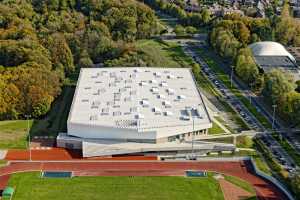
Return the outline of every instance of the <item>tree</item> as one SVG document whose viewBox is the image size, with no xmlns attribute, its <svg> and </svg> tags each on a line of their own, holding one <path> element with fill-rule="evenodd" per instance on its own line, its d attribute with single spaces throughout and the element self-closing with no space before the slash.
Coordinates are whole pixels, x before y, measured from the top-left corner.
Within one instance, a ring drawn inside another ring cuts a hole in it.
<svg viewBox="0 0 300 200">
<path fill-rule="evenodd" d="M 281 109 L 284 114 L 289 117 L 292 122 L 296 124 L 300 122 L 300 93 L 294 92 L 296 91 L 292 91 L 288 93 L 286 93 L 284 99 L 282 109 Z"/>
<path fill-rule="evenodd" d="M 187 28 L 185 29 L 188 34 L 194 34 L 198 32 L 198 31 L 195 27 L 191 26 L 187 26 L 189 27 L 185 27 Z"/>
<path fill-rule="evenodd" d="M 299 94 L 300 92 L 300 80 L 297 80 L 296 83 L 297 87 L 296 90 Z"/>
<path fill-rule="evenodd" d="M 238 23 L 237 24 L 237 37 L 239 40 L 241 42 L 246 45 L 246 43 L 247 45 L 250 38 L 250 32 L 246 25 L 244 23 L 240 22 Z"/>
<path fill-rule="evenodd" d="M 263 92 L 266 98 L 271 99 L 272 103 L 282 104 L 282 99 L 285 95 L 287 93 L 294 91 L 295 87 L 297 87 L 293 83 L 293 79 L 291 75 L 281 70 L 275 69 L 273 70 L 272 70 L 268 73 L 266 73 L 265 84 Z"/>
<path fill-rule="evenodd" d="M 295 196 L 299 197 L 300 195 L 300 171 L 298 170 L 292 174 L 290 184 L 291 182 L 292 190 L 294 191 L 295 195 Z"/>
<path fill-rule="evenodd" d="M 181 25 L 176 25 L 174 29 L 174 31 L 176 35 L 177 36 L 181 36 L 185 35 L 185 28 Z"/>
<path fill-rule="evenodd" d="M 296 24 L 294 20 L 290 15 L 290 8 L 288 3 L 286 2 L 283 7 L 281 15 L 276 24 L 275 30 L 277 39 L 277 41 L 281 42 L 282 44 L 289 45 L 293 43 L 293 39 L 296 34 L 297 36 L 296 25 Z"/>
<path fill-rule="evenodd" d="M 45 44 L 49 50 L 51 54 L 52 61 L 56 67 L 60 64 L 62 64 L 66 73 L 70 73 L 70 72 L 74 71 L 75 67 L 74 65 L 73 56 L 71 51 L 69 47 L 63 34 L 57 33 L 55 33 L 46 38 Z"/>
<path fill-rule="evenodd" d="M 208 24 L 210 22 L 211 18 L 211 12 L 206 8 L 201 11 L 202 20 L 204 24 Z"/>
<path fill-rule="evenodd" d="M 245 48 L 240 50 L 236 60 L 236 64 L 235 70 L 238 76 L 243 80 L 248 83 L 254 83 L 257 78 L 259 75 L 259 71 L 257 66 L 253 58 L 251 50 L 249 48 Z"/>
<path fill-rule="evenodd" d="M 89 68 L 94 66 L 93 62 L 90 57 L 88 53 L 86 52 L 88 51 L 83 51 L 81 55 L 81 57 L 79 61 L 79 67 L 84 68 Z"/>
<path fill-rule="evenodd" d="M 33 86 L 29 86 L 28 95 L 27 93 L 30 103 L 31 107 L 30 110 L 34 118 L 37 118 L 46 114 L 49 110 L 52 102 L 54 98 L 41 88 L 39 86 L 31 85 Z"/>
</svg>

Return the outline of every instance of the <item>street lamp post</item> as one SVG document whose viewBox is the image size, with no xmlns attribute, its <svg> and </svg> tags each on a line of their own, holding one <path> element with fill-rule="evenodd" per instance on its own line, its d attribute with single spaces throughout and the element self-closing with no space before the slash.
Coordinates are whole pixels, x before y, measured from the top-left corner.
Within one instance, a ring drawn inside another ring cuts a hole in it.
<svg viewBox="0 0 300 200">
<path fill-rule="evenodd" d="M 231 74 L 230 79 L 231 83 L 231 87 L 232 89 L 233 81 L 233 71 L 234 67 L 235 66 L 231 65 Z"/>
<path fill-rule="evenodd" d="M 29 128 L 29 118 L 32 116 L 28 115 L 25 115 L 25 116 L 27 120 L 27 126 L 28 140 L 29 155 L 29 160 L 32 161 L 32 157 L 30 144 L 31 140 Z"/>
<path fill-rule="evenodd" d="M 250 84 L 250 91 L 249 96 L 250 106 L 252 103 L 252 89 L 254 84 L 252 81 Z"/>
<path fill-rule="evenodd" d="M 193 129 L 192 138 L 192 157 L 194 154 L 194 133 L 195 135 L 194 130 L 194 117 L 192 117 L 193 121 L 192 120 L 193 124 L 192 122 Z"/>
<path fill-rule="evenodd" d="M 272 105 L 273 109 L 273 114 L 272 127 L 272 131 L 274 129 L 275 119 L 275 113 L 277 105 L 275 104 Z"/>
</svg>

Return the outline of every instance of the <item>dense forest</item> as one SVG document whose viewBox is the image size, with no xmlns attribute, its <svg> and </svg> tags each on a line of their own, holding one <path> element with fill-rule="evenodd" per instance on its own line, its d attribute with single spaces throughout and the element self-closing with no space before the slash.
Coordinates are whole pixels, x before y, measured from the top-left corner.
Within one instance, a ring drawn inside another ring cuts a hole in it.
<svg viewBox="0 0 300 200">
<path fill-rule="evenodd" d="M 106 62 L 124 56 L 132 47 L 132 42 L 138 39 L 148 38 L 160 31 L 155 14 L 150 8 L 134 0 L 16 0 L 2 0 L 0 4 L 0 119 L 14 119 L 21 118 L 28 114 L 34 117 L 39 117 L 47 113 L 54 99 L 60 94 L 62 86 L 69 76 L 80 67 L 91 67 L 95 64 Z"/>
<path fill-rule="evenodd" d="M 194 12 L 187 12 L 184 10 L 184 6 L 183 1 L 174 1 L 170 2 L 162 0 L 140 0 L 142 1 L 154 9 L 162 11 L 162 12 L 170 15 L 171 16 L 176 17 L 179 21 L 181 25 L 187 26 L 191 26 L 199 28 L 199 27 L 207 25 L 211 20 L 211 15 L 210 11 L 206 8 L 202 10 L 202 11 L 198 13 Z"/>
<path fill-rule="evenodd" d="M 246 83 L 253 88 L 256 93 L 265 97 L 266 101 L 271 105 L 276 104 L 282 117 L 291 121 L 295 125 L 300 123 L 300 82 L 294 82 L 292 75 L 278 69 L 275 69 L 268 73 L 264 73 L 256 64 L 251 51 L 248 47 L 249 44 L 260 41 L 275 41 L 287 46 L 300 46 L 300 25 L 290 14 L 289 4 L 285 4 L 282 11 L 281 16 L 272 15 L 267 18 L 254 18 L 242 16 L 236 14 L 228 15 L 224 19 L 215 21 L 209 38 L 211 45 L 219 55 L 233 62 L 235 73 Z"/>
</svg>

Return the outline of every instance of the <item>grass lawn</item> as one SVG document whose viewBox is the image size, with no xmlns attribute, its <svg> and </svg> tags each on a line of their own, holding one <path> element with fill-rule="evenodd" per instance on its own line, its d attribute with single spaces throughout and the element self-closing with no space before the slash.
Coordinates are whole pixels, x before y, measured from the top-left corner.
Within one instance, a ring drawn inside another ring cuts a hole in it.
<svg viewBox="0 0 300 200">
<path fill-rule="evenodd" d="M 233 144 L 233 136 L 226 136 L 222 137 L 209 139 L 204 139 L 204 141 L 211 142 L 218 142 L 222 143 Z"/>
<path fill-rule="evenodd" d="M 190 67 L 190 66 L 193 62 L 192 58 L 185 55 L 180 45 L 175 42 L 168 42 L 157 39 L 158 40 L 154 39 L 155 40 L 140 40 L 135 43 L 136 47 L 139 52 L 140 56 L 145 60 L 149 66 L 156 67 Z"/>
<path fill-rule="evenodd" d="M 268 175 L 270 175 L 271 177 L 272 173 L 271 170 L 263 159 L 260 155 L 256 155 L 252 157 L 255 163 L 257 168 Z"/>
<path fill-rule="evenodd" d="M 245 190 L 246 191 L 247 191 L 255 196 L 256 194 L 255 190 L 251 184 L 239 178 L 232 176 L 226 176 L 223 178 L 229 182 L 230 182 L 235 185 Z"/>
<path fill-rule="evenodd" d="M 56 136 L 60 131 L 66 131 L 66 123 L 68 115 L 74 92 L 74 87 L 67 86 L 63 88 L 62 94 L 52 103 L 52 106 L 50 111 L 44 118 L 35 120 L 30 120 L 29 122 L 30 128 L 30 132 L 31 136 L 38 135 Z M 0 121 L 0 149 L 23 149 L 27 147 L 27 120 L 9 120 L 5 121 Z"/>
<path fill-rule="evenodd" d="M 15 148 L 26 148 L 27 144 L 27 120 L 8 120 L 6 121 L 0 121 L 0 149 Z M 33 120 L 29 120 L 29 127 L 31 127 L 33 123 Z"/>
<path fill-rule="evenodd" d="M 132 200 L 151 200 L 155 199 L 170 200 L 188 200 L 192 199 L 197 200 L 224 200 L 219 184 L 213 177 L 201 178 L 169 177 L 76 177 L 67 179 L 61 178 L 40 178 L 40 173 L 21 173 L 12 175 L 12 176 L 8 184 L 16 189 L 12 200 L 51 200 L 55 199 L 62 200 L 81 200 L 85 199 L 92 200 L 114 200 L 112 199 L 125 200 L 129 199 Z"/>
<path fill-rule="evenodd" d="M 252 148 L 254 147 L 254 143 L 251 137 L 244 135 L 239 135 L 241 136 L 237 136 L 236 139 L 236 146 L 239 148 Z"/>
<path fill-rule="evenodd" d="M 5 160 L 0 160 L 0 167 L 7 165 L 7 161 Z"/>
<path fill-rule="evenodd" d="M 213 122 L 213 124 L 212 128 L 209 129 L 208 132 L 209 135 L 216 135 L 225 133 L 225 132 L 217 123 Z"/>
<path fill-rule="evenodd" d="M 66 132 L 66 124 L 67 120 L 75 89 L 75 87 L 67 86 L 65 88 L 64 86 L 62 93 L 55 101 L 52 105 L 51 109 L 47 115 L 43 118 L 38 120 L 34 120 L 30 133 L 32 135 L 40 135 L 55 136 L 60 132 Z"/>
</svg>

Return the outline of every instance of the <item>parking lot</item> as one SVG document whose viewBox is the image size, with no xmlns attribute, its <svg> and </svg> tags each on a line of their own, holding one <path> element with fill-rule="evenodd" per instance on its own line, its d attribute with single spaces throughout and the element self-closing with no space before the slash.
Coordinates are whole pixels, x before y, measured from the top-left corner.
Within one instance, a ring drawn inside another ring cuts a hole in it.
<svg viewBox="0 0 300 200">
<path fill-rule="evenodd" d="M 263 131 L 263 128 L 257 120 L 248 110 L 237 98 L 224 84 L 219 81 L 214 73 L 209 67 L 206 62 L 203 61 L 202 58 L 198 57 L 196 53 L 191 49 L 193 48 L 186 45 L 183 48 L 186 54 L 191 56 L 197 63 L 201 65 L 201 69 L 203 73 L 211 82 L 214 86 L 232 107 L 236 112 L 240 114 L 241 118 L 246 122 L 251 129 L 255 130 L 260 132 Z"/>
<path fill-rule="evenodd" d="M 296 166 L 294 162 L 290 157 L 282 148 L 278 142 L 268 133 L 267 133 L 265 128 L 261 124 L 244 105 L 222 82 L 218 80 L 218 78 L 214 72 L 210 68 L 206 62 L 199 56 L 195 50 L 195 48 L 199 48 L 199 47 L 204 44 L 200 43 L 196 45 L 190 45 L 187 43 L 181 43 L 182 47 L 186 54 L 190 56 L 201 66 L 201 70 L 204 75 L 208 78 L 217 91 L 225 98 L 227 103 L 236 111 L 249 127 L 259 133 L 259 136 L 267 147 L 270 149 L 276 160 L 286 169 L 290 172 L 294 170 Z M 259 111 L 258 107 L 255 108 Z"/>
<path fill-rule="evenodd" d="M 268 134 L 262 134 L 258 136 L 261 140 L 270 150 L 274 156 L 274 157 L 286 170 L 290 172 L 293 171 L 296 166 L 295 165 L 294 161 L 291 159 L 290 158 L 285 151 L 283 151 L 279 143 L 275 140 Z"/>
</svg>

